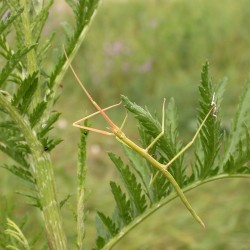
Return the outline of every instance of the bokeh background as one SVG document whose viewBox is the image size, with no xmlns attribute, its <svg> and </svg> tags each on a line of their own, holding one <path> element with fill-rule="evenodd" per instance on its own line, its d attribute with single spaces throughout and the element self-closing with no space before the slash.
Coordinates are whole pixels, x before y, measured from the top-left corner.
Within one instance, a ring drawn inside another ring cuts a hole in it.
<svg viewBox="0 0 250 250">
<path fill-rule="evenodd" d="M 119 102 L 121 93 L 140 105 L 148 107 L 150 111 L 161 114 L 162 99 L 174 97 L 179 111 L 180 133 L 184 143 L 190 140 L 195 131 L 201 66 L 207 59 L 210 63 L 210 67 L 213 84 L 219 83 L 224 77 L 228 77 L 228 84 L 220 112 L 223 118 L 223 126 L 229 129 L 244 82 L 249 78 L 250 60 L 250 0 L 208 0 L 194 0 L 190 1 L 180 0 L 104 0 L 85 40 L 75 59 L 73 64 L 79 76 L 99 104 L 103 107 Z M 176 200 L 156 213 L 121 241 L 115 249 L 205 249 L 250 249 L 250 215 L 249 180 L 228 180 L 207 184 L 189 193 L 188 197 L 207 225 L 206 230 L 202 230 L 193 220 L 180 202 Z M 53 133 L 64 140 L 52 153 L 57 181 L 58 196 L 61 200 L 71 193 L 71 198 L 63 209 L 64 223 L 73 250 L 75 227 L 73 212 L 75 207 L 77 146 L 80 131 L 72 127 L 72 122 L 94 111 L 69 71 L 62 83 L 61 96 L 55 108 L 62 113 Z M 114 205 L 109 187 L 109 180 L 119 178 L 106 153 L 111 150 L 123 156 L 116 139 L 90 133 L 88 144 L 88 196 L 86 207 L 88 211 L 86 245 L 90 246 L 95 239 L 95 211 L 100 210 L 108 213 L 112 211 Z M 6 214 L 11 215 L 13 220 L 20 222 L 27 220 L 24 231 L 30 239 L 40 231 L 31 226 L 41 223 L 39 213 L 25 203 L 15 192 L 28 190 L 21 181 L 0 168 L 1 219 Z M 44 35 L 57 31 L 51 56 L 45 64 L 51 70 L 56 59 L 56 48 L 60 49 L 63 42 L 63 29 L 71 27 L 65 22 L 72 23 L 72 14 L 63 0 L 56 0 L 52 10 Z M 136 123 L 131 116 L 124 131 L 132 138 L 138 140 Z M 120 107 L 110 112 L 114 120 L 121 123 L 126 111 Z M 99 117 L 91 121 L 94 127 L 105 128 L 106 124 Z M 15 201 L 13 207 L 10 201 Z M 40 241 L 38 248 L 43 245 Z"/>
</svg>

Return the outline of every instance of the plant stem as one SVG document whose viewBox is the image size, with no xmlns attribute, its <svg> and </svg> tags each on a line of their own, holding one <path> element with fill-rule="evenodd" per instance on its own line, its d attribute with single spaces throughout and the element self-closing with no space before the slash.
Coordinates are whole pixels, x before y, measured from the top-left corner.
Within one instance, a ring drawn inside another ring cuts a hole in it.
<svg viewBox="0 0 250 250">
<path fill-rule="evenodd" d="M 42 210 L 48 240 L 50 249 L 61 250 L 67 250 L 67 243 L 65 233 L 62 226 L 62 220 L 58 203 L 56 199 L 55 184 L 54 177 L 53 168 L 49 154 L 45 152 L 43 147 L 37 139 L 35 132 L 30 127 L 28 123 L 2 94 L 0 92 L 0 107 L 7 112 L 12 119 L 19 127 L 24 136 L 27 143 L 30 148 L 32 156 L 32 168 L 36 182 L 38 195 Z"/>
<path fill-rule="evenodd" d="M 87 136 L 86 131 L 81 130 L 80 141 L 78 153 L 77 175 L 78 179 L 78 188 L 77 209 L 77 245 L 79 250 L 83 250 L 83 242 L 85 234 L 85 223 L 84 225 L 85 217 L 85 209 L 84 205 L 85 197 L 85 185 L 87 168 L 86 161 L 86 153 L 87 155 L 86 148 L 86 140 Z"/>
<path fill-rule="evenodd" d="M 34 44 L 34 42 L 32 38 L 32 31 L 30 23 L 30 13 L 29 15 L 30 10 L 29 6 L 31 3 L 30 1 L 24 0 L 20 0 L 20 6 L 23 7 L 23 11 L 21 15 L 22 24 L 23 28 L 24 42 L 25 43 L 24 45 L 28 47 Z M 36 54 L 34 48 L 27 53 L 27 65 L 28 73 L 31 74 L 37 71 L 37 67 Z M 34 103 L 38 103 L 40 99 L 40 88 L 38 87 L 36 91 L 34 102 Z"/>
</svg>

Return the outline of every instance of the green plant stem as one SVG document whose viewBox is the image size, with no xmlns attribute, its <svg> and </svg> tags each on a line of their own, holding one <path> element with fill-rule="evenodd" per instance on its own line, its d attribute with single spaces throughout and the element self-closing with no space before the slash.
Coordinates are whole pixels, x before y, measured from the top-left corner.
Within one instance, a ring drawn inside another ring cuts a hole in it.
<svg viewBox="0 0 250 250">
<path fill-rule="evenodd" d="M 24 9 L 22 14 L 21 15 L 21 16 L 23 27 L 24 41 L 26 46 L 31 46 L 33 43 L 31 29 L 29 17 L 29 11 L 28 4 L 26 0 L 20 0 L 20 4 Z M 37 66 L 35 52 L 33 48 L 27 55 L 27 60 L 28 70 L 30 74 L 31 74 L 37 70 Z"/>
<path fill-rule="evenodd" d="M 30 1 L 24 0 L 20 0 L 20 6 L 23 7 L 23 11 L 21 15 L 21 17 L 23 29 L 24 40 L 25 46 L 29 47 L 30 46 L 34 44 L 32 37 L 32 31 L 30 23 L 30 16 L 29 12 L 30 12 L 28 5 L 31 4 Z M 37 71 L 37 64 L 35 50 L 33 49 L 27 53 L 27 65 L 28 73 L 31 74 Z M 38 103 L 40 99 L 40 88 L 38 87 L 36 91 L 35 99 L 35 103 Z"/>
<path fill-rule="evenodd" d="M 25 138 L 27 143 L 31 149 L 32 159 L 32 168 L 36 181 L 38 195 L 41 206 L 45 224 L 46 231 L 50 249 L 61 250 L 67 250 L 67 245 L 65 233 L 62 226 L 62 220 L 60 212 L 58 203 L 56 199 L 55 184 L 54 177 L 53 168 L 49 154 L 45 152 L 43 147 L 36 137 L 35 131 L 31 129 L 28 123 L 2 94 L 0 92 L 0 107 L 6 112 L 7 112 L 12 119 L 19 127 Z"/>
<path fill-rule="evenodd" d="M 79 250 L 83 250 L 83 242 L 85 234 L 85 223 L 84 225 L 85 217 L 85 209 L 84 205 L 85 197 L 85 186 L 87 169 L 86 160 L 86 156 L 87 152 L 86 151 L 87 145 L 86 140 L 87 136 L 86 131 L 81 130 L 81 137 L 78 154 L 77 174 L 78 180 L 78 188 L 77 209 L 77 246 Z"/>
<path fill-rule="evenodd" d="M 178 197 L 178 195 L 173 193 L 159 202 L 153 205 L 153 206 L 140 216 L 139 216 L 134 220 L 129 225 L 125 227 L 113 238 L 108 242 L 102 250 L 106 250 L 110 249 L 116 245 L 119 241 L 135 227 L 148 217 L 159 209 L 173 200 Z M 222 179 L 233 178 L 250 178 L 250 174 L 222 174 L 212 177 L 211 177 L 205 180 L 197 181 L 194 183 L 184 188 L 183 191 L 185 193 L 199 186 L 207 183 L 210 182 Z"/>
</svg>

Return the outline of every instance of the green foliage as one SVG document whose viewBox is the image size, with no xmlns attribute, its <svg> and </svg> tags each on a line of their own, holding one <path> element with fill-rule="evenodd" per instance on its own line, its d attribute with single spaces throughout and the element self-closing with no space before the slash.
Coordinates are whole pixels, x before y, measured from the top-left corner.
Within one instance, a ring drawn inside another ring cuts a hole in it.
<svg viewBox="0 0 250 250">
<path fill-rule="evenodd" d="M 233 156 L 235 152 L 237 147 L 240 147 L 242 138 L 242 133 L 244 137 L 244 133 L 246 138 L 248 138 L 248 134 L 245 130 L 246 126 L 249 122 L 250 116 L 250 108 L 248 104 L 249 104 L 250 94 L 250 81 L 248 80 L 245 85 L 241 98 L 240 98 L 236 113 L 232 124 L 231 127 L 232 127 L 229 134 L 228 139 L 226 150 L 225 158 L 223 160 L 223 164 Z"/>
<path fill-rule="evenodd" d="M 77 197 L 77 243 L 78 249 L 82 249 L 83 245 L 83 241 L 85 236 L 85 218 L 86 220 L 85 211 L 85 205 L 86 199 L 85 195 L 86 189 L 85 187 L 87 170 L 86 157 L 87 151 L 86 147 L 87 143 L 87 139 L 88 131 L 81 130 L 80 137 L 80 142 L 78 146 L 78 154 L 77 175 L 78 188 Z"/>
<path fill-rule="evenodd" d="M 57 99 L 57 91 L 60 81 L 57 77 L 63 76 L 68 67 L 61 48 L 61 55 L 51 74 L 44 63 L 52 44 L 54 33 L 50 34 L 44 40 L 42 36 L 53 0 L 43 1 L 24 1 L 10 0 L 0 3 L 0 12 L 1 16 L 0 25 L 0 55 L 4 58 L 1 62 L 6 64 L 0 70 L 0 110 L 1 114 L 0 129 L 0 150 L 14 160 L 16 164 L 0 164 L 4 168 L 28 183 L 28 187 L 31 192 L 17 192 L 31 200 L 32 205 L 40 208 L 45 219 L 46 229 L 50 239 L 49 245 L 55 249 L 66 249 L 66 238 L 63 230 L 59 208 L 70 198 L 69 194 L 61 203 L 57 202 L 52 164 L 48 153 L 63 140 L 52 137 L 49 133 L 58 119 L 60 114 L 52 109 Z M 65 48 L 69 56 L 72 60 L 85 36 L 89 24 L 97 7 L 98 1 L 82 0 L 78 1 L 70 1 L 70 5 L 73 9 L 77 25 L 72 30 L 72 36 L 66 36 L 68 41 Z M 18 240 L 24 249 L 28 249 L 20 240 L 22 238 L 20 234 Z M 13 245 L 9 248 L 18 247 Z"/>
<path fill-rule="evenodd" d="M 1 71 L 0 74 L 0 87 L 3 85 L 12 72 L 16 67 L 18 63 L 20 63 L 25 55 L 30 51 L 33 49 L 34 49 L 35 45 L 33 45 L 31 46 L 25 47 L 21 49 L 20 49 L 15 53 L 13 55 L 12 53 L 10 58 L 8 58 L 8 61 Z"/>
<path fill-rule="evenodd" d="M 72 9 L 75 15 L 75 29 L 69 33 L 66 32 L 67 43 L 67 47 L 65 49 L 68 56 L 72 61 L 71 55 L 74 56 L 80 45 L 85 37 L 87 31 L 90 23 L 94 16 L 96 10 L 98 6 L 98 0 L 81 0 L 77 1 L 67 0 L 67 2 Z M 54 86 L 55 89 L 57 89 L 59 85 L 62 78 L 66 72 L 65 65 L 67 65 L 66 59 L 63 52 L 59 57 L 56 65 L 54 70 L 49 79 L 49 85 L 51 89 Z M 72 30 L 72 28 L 69 29 Z"/>
<path fill-rule="evenodd" d="M 220 82 L 220 86 L 214 88 L 211 82 L 209 74 L 208 63 L 205 63 L 201 71 L 200 96 L 198 115 L 198 128 L 211 109 L 211 105 L 215 105 L 215 109 L 206 121 L 195 144 L 195 163 L 192 164 L 192 171 L 186 167 L 190 164 L 183 156 L 176 162 L 169 166 L 169 170 L 177 181 L 180 186 L 186 190 L 191 189 L 199 183 L 199 185 L 218 178 L 249 175 L 250 171 L 250 167 L 249 162 L 250 158 L 250 133 L 247 126 L 244 127 L 244 134 L 241 134 L 232 156 L 223 166 L 219 165 L 227 154 L 224 150 L 230 142 L 230 136 L 222 135 L 221 120 L 220 108 L 225 85 L 225 81 Z M 120 186 L 114 182 L 110 183 L 113 196 L 116 203 L 112 218 L 98 212 L 98 219 L 97 228 L 98 235 L 95 249 L 109 249 L 136 225 L 143 220 L 150 214 L 174 198 L 173 189 L 163 175 L 159 174 L 153 182 L 151 178 L 158 172 L 130 148 L 124 146 L 125 152 L 130 161 L 130 166 L 125 166 L 120 158 L 111 153 L 109 155 L 121 176 L 124 192 Z M 177 111 L 173 100 L 170 100 L 166 113 L 165 135 L 159 139 L 155 146 L 151 149 L 150 154 L 154 156 L 160 162 L 166 163 L 182 149 L 182 145 L 178 138 Z M 135 117 L 139 124 L 139 131 L 142 145 L 147 146 L 160 133 L 161 128 L 157 118 L 152 116 L 147 109 L 142 108 L 136 104 L 131 102 L 127 97 L 122 96 L 124 105 Z M 242 110 L 248 110 L 248 97 L 245 90 L 240 100 Z M 239 116 L 239 111 L 237 111 L 235 116 L 237 120 Z M 247 122 L 247 116 L 244 116 L 244 122 Z"/>
<path fill-rule="evenodd" d="M 8 30 L 9 27 L 18 16 L 22 13 L 23 9 L 19 9 L 16 13 L 10 13 L 10 14 L 4 21 L 3 19 L 1 23 L 0 24 L 0 34 L 4 34 L 4 31 Z M 7 9 L 2 8 L 2 12 L 3 12 L 2 14 L 7 11 L 5 10 Z"/>
<path fill-rule="evenodd" d="M 214 166 L 215 160 L 218 153 L 221 141 L 221 135 L 220 120 L 217 116 L 216 111 L 217 113 L 217 106 L 213 115 L 209 117 L 205 125 L 202 129 L 200 133 L 200 137 L 201 137 L 200 141 L 202 149 L 200 149 L 198 145 L 197 150 L 202 152 L 196 153 L 196 162 L 195 166 L 194 175 L 202 179 L 206 178 L 207 176 L 216 174 L 218 171 L 218 166 Z M 217 104 L 216 94 L 214 88 L 213 90 L 212 85 L 208 71 L 208 62 L 203 67 L 201 75 L 201 84 L 199 88 L 200 92 L 200 105 L 198 119 L 200 124 L 204 118 L 211 108 L 211 104 L 213 100 Z"/>
<path fill-rule="evenodd" d="M 7 227 L 4 233 L 12 238 L 12 245 L 7 245 L 6 248 L 9 249 L 18 249 L 29 250 L 31 249 L 27 240 L 21 230 L 13 221 L 8 218 L 7 219 Z"/>
<path fill-rule="evenodd" d="M 121 188 L 116 183 L 111 181 L 110 184 L 111 190 L 113 195 L 116 202 L 117 207 L 115 211 L 115 215 L 117 219 L 116 224 L 120 225 L 118 226 L 120 227 L 124 226 L 130 223 L 132 219 L 131 212 L 131 207 L 130 200 L 127 200 L 126 195 L 126 194 L 122 192 Z"/>
<path fill-rule="evenodd" d="M 54 33 L 42 37 L 43 32 L 53 1 L 34 0 L 31 2 L 12 0 L 0 3 L 0 53 L 3 64 L 0 74 L 0 150 L 15 162 L 4 164 L 0 166 L 26 182 L 27 192 L 19 191 L 17 193 L 29 199 L 31 205 L 38 207 L 43 215 L 46 232 L 49 238 L 48 246 L 52 249 L 68 249 L 66 238 L 62 225 L 60 210 L 72 195 L 67 195 L 60 203 L 56 196 L 54 174 L 50 155 L 51 151 L 62 139 L 52 137 L 50 133 L 61 114 L 53 110 L 53 106 L 58 98 L 58 89 L 69 64 L 65 57 L 61 48 L 52 72 L 47 68 L 45 61 L 52 47 Z M 182 189 L 186 191 L 212 180 L 231 177 L 250 177 L 250 146 L 249 117 L 250 80 L 246 85 L 228 135 L 224 131 L 221 125 L 222 118 L 220 108 L 226 81 L 222 81 L 217 88 L 213 86 L 210 79 L 207 63 L 202 67 L 197 125 L 198 128 L 211 109 L 211 105 L 216 105 L 214 112 L 206 121 L 195 144 L 194 156 L 191 161 L 182 155 L 173 162 L 168 169 Z M 127 166 L 119 156 L 112 153 L 108 154 L 120 175 L 121 185 L 111 180 L 110 185 L 115 204 L 113 212 L 110 216 L 98 211 L 96 220 L 97 230 L 97 236 L 95 249 L 109 249 L 133 228 L 158 209 L 176 197 L 175 190 L 163 174 L 129 147 L 122 145 L 129 162 Z M 65 50 L 71 62 L 78 50 L 95 15 L 99 0 L 66 0 L 74 14 L 75 20 L 74 26 L 64 21 L 65 37 Z M 182 142 L 179 138 L 177 108 L 173 99 L 171 99 L 166 110 L 165 133 L 148 152 L 160 163 L 166 164 L 184 148 Z M 86 214 L 85 207 L 86 200 L 87 142 L 87 131 L 81 131 L 78 155 L 77 182 L 77 207 L 75 212 L 77 233 L 76 238 L 76 244 L 79 250 L 84 247 Z M 122 100 L 126 109 L 133 114 L 138 123 L 141 144 L 145 148 L 158 136 L 162 129 L 156 114 L 152 115 L 147 108 L 143 108 L 132 102 L 126 97 L 122 95 Z M 1 227 L 0 240 L 1 248 L 20 249 L 30 249 L 31 244 L 35 248 L 35 238 L 30 245 L 18 225 L 8 219 L 5 232 Z M 180 52 L 182 59 L 181 63 L 184 69 L 188 67 L 188 57 L 184 49 L 188 35 L 184 39 Z M 4 219 L 10 217 L 5 210 Z M 1 226 L 4 220 L 1 216 Z"/>
</svg>

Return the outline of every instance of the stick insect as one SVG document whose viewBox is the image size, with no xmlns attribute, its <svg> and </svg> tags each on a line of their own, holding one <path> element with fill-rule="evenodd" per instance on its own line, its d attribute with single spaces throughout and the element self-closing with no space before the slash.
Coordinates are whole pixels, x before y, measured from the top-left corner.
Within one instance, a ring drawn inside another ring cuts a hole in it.
<svg viewBox="0 0 250 250">
<path fill-rule="evenodd" d="M 193 144 L 203 126 L 210 115 L 216 117 L 216 105 L 214 101 L 214 96 L 211 104 L 211 108 L 203 120 L 195 134 L 190 142 L 165 165 L 159 162 L 148 153 L 148 150 L 156 143 L 158 139 L 164 135 L 165 108 L 165 99 L 164 97 L 162 112 L 162 130 L 160 134 L 153 140 L 149 146 L 145 149 L 139 146 L 127 137 L 122 130 L 124 124 L 127 116 L 127 114 L 121 126 L 120 127 L 115 124 L 105 112 L 106 111 L 112 108 L 119 106 L 121 102 L 103 109 L 96 103 L 90 94 L 84 86 L 74 70 L 69 60 L 65 51 L 64 52 L 69 64 L 71 70 L 76 80 L 90 101 L 97 110 L 96 112 L 78 120 L 73 123 L 73 126 L 82 129 L 95 132 L 101 134 L 111 136 L 115 136 L 117 140 L 128 146 L 139 154 L 155 167 L 162 173 L 163 173 L 168 180 L 174 188 L 177 194 L 185 206 L 189 211 L 196 221 L 201 224 L 202 228 L 206 228 L 204 223 L 192 207 L 175 179 L 168 170 L 167 170 L 169 166 Z M 109 125 L 109 131 L 103 130 L 98 129 L 81 125 L 80 123 L 98 114 L 102 115 Z"/>
</svg>

